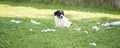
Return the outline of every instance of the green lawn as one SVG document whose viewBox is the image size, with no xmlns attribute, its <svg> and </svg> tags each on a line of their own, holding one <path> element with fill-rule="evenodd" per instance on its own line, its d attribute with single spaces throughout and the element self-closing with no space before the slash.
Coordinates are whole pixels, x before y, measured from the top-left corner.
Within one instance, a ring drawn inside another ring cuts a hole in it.
<svg viewBox="0 0 120 48">
<path fill-rule="evenodd" d="M 94 8 L 89 8 L 77 6 L 70 6 L 54 5 L 50 5 L 35 3 L 24 3 L 6 2 L 0 2 L 0 48 L 119 48 L 120 46 L 120 26 L 111 26 L 111 28 L 109 29 L 106 27 L 100 25 L 107 22 L 117 21 L 120 20 L 120 10 L 115 9 L 111 10 L 110 9 Z M 54 14 L 53 16 L 54 11 L 59 10 L 57 9 L 61 9 L 64 10 L 65 16 L 71 20 L 73 24 L 74 25 L 69 28 L 55 28 L 54 21 Z M 48 28 L 57 30 L 54 32 L 41 32 L 41 30 L 48 29 Z M 23 22 L 19 24 L 18 24 L 10 22 L 10 20 L 18 20 Z M 96 26 L 95 25 L 99 27 L 100 29 L 100 30 L 96 32 L 96 31 L 92 29 L 92 26 Z M 33 24 L 29 21 L 34 20 L 41 23 L 42 24 L 35 25 L 37 24 Z M 94 42 L 98 45 L 94 46 L 90 45 L 89 43 L 91 43 Z M 74 30 L 74 28 L 81 28 L 81 30 L 79 31 Z M 33 31 L 28 30 L 30 29 L 33 29 Z M 88 33 L 83 32 L 85 31 L 88 31 Z M 97 24 L 97 22 L 100 22 L 100 24 Z"/>
</svg>

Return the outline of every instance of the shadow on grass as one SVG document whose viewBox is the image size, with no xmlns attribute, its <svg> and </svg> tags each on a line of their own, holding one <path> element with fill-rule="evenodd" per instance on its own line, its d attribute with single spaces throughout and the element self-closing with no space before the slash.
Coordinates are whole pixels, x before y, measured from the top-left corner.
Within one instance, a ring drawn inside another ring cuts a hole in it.
<svg viewBox="0 0 120 48">
<path fill-rule="evenodd" d="M 92 8 L 88 7 L 74 6 L 68 6 L 58 5 L 54 5 L 50 4 L 52 5 L 38 3 L 33 3 L 23 2 L 19 3 L 13 2 L 0 2 L 0 4 L 2 4 L 14 6 L 20 6 L 31 7 L 39 9 L 52 9 L 56 10 L 60 9 L 65 10 L 72 10 L 86 12 L 94 12 L 92 13 L 97 12 L 101 13 L 110 14 L 119 15 L 120 13 L 120 9 L 112 9 L 98 8 Z"/>
</svg>

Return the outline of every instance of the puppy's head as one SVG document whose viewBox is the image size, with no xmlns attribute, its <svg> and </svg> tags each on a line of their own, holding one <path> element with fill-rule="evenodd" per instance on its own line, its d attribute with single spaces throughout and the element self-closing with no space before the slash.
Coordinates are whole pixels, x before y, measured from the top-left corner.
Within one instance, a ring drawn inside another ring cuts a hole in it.
<svg viewBox="0 0 120 48">
<path fill-rule="evenodd" d="M 63 18 L 64 14 L 65 13 L 61 10 L 58 10 L 54 12 L 54 16 L 56 16 L 61 19 Z"/>
</svg>

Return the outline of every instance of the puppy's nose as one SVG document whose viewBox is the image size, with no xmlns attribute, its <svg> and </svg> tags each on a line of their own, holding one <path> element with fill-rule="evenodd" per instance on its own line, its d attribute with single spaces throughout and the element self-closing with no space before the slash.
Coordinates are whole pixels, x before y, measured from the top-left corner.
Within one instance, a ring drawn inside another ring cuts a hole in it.
<svg viewBox="0 0 120 48">
<path fill-rule="evenodd" d="M 63 17 L 64 16 L 60 16 L 61 20 Z"/>
</svg>

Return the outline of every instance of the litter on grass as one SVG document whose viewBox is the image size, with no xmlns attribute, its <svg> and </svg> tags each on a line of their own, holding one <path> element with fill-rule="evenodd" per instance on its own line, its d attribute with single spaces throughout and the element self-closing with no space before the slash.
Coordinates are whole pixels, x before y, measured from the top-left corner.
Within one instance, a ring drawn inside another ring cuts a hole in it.
<svg viewBox="0 0 120 48">
<path fill-rule="evenodd" d="M 55 32 L 57 30 L 53 29 L 48 29 L 44 30 L 41 30 L 41 32 Z"/>
<path fill-rule="evenodd" d="M 87 34 L 88 34 L 88 31 L 86 30 L 83 31 Z"/>
<path fill-rule="evenodd" d="M 98 31 L 99 29 L 101 29 L 96 26 L 92 26 L 92 29 L 95 29 L 93 30 Z"/>
<path fill-rule="evenodd" d="M 104 26 L 120 26 L 120 21 L 116 21 L 114 22 L 110 22 L 112 23 L 107 22 L 104 24 L 101 25 Z"/>
<path fill-rule="evenodd" d="M 33 20 L 31 20 L 31 23 L 34 24 L 39 24 L 41 23 Z"/>
<path fill-rule="evenodd" d="M 29 31 L 33 31 L 30 27 Z"/>
<path fill-rule="evenodd" d="M 10 22 L 18 24 L 22 22 L 23 21 L 14 20 L 10 20 Z"/>
<path fill-rule="evenodd" d="M 102 24 L 99 22 L 97 22 L 97 24 Z"/>
<path fill-rule="evenodd" d="M 97 44 L 93 42 L 94 43 L 88 43 L 93 46 L 97 46 Z"/>
<path fill-rule="evenodd" d="M 79 28 L 74 28 L 74 30 L 78 31 L 82 30 Z"/>
<path fill-rule="evenodd" d="M 105 24 L 102 24 L 102 26 L 110 26 L 110 23 L 106 22 Z"/>
</svg>

